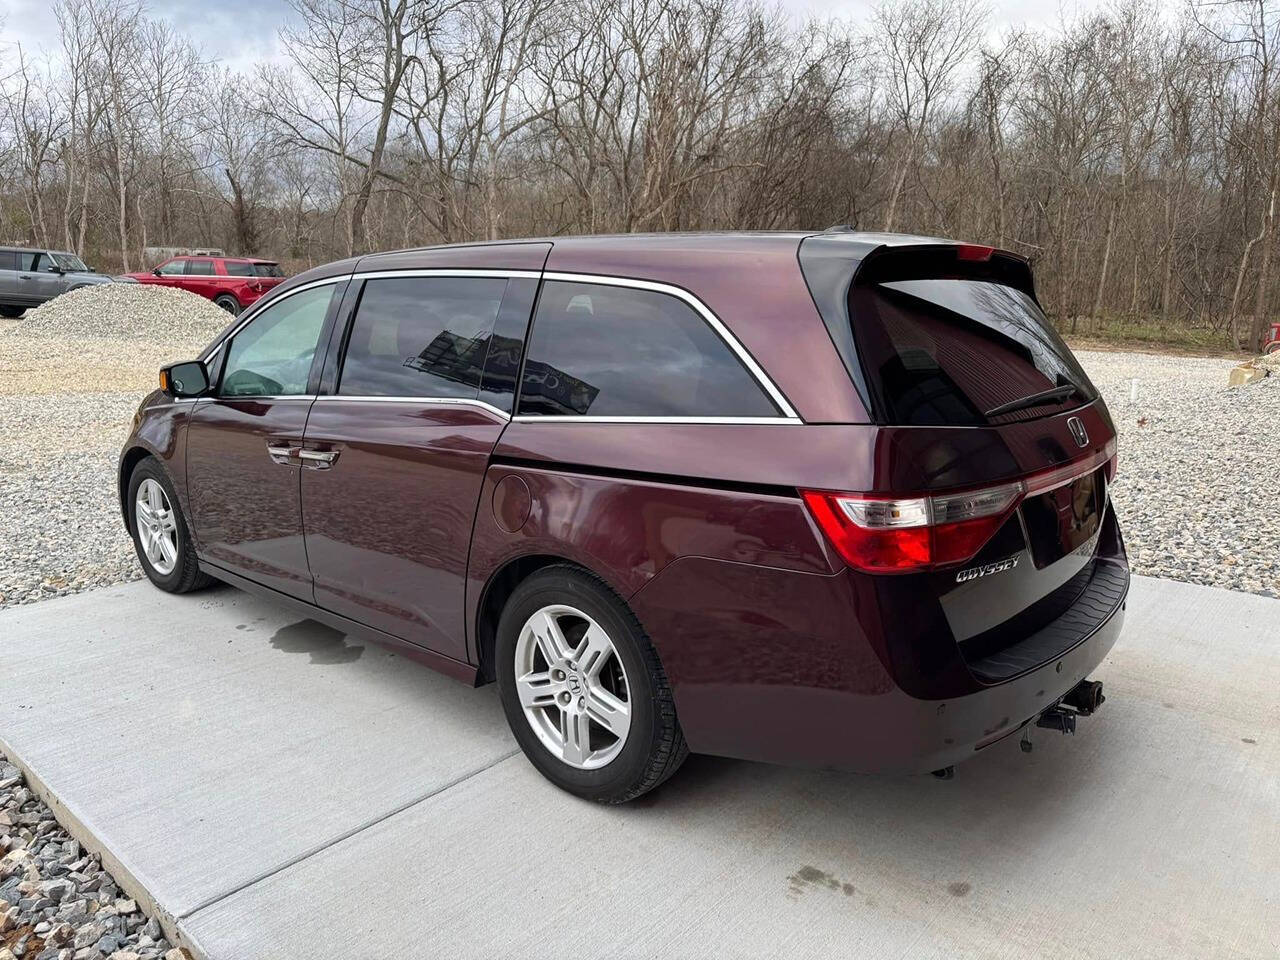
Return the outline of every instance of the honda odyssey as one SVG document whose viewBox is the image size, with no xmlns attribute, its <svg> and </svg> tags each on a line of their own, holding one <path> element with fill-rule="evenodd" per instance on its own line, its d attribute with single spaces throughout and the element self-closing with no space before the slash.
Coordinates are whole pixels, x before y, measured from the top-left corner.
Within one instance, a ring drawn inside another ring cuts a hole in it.
<svg viewBox="0 0 1280 960">
<path fill-rule="evenodd" d="M 955 763 L 1038 726 L 1067 732 L 1102 703 L 1101 685 L 1087 679 L 1117 639 L 1129 584 L 1128 564 L 1108 491 L 1116 469 L 1116 433 L 1103 401 L 1040 309 L 1026 260 L 990 247 L 837 228 L 825 232 L 591 237 L 449 246 L 360 257 L 311 270 L 271 290 L 195 360 L 167 367 L 139 409 L 119 462 L 120 504 L 145 574 L 161 589 L 182 593 L 216 579 L 274 598 L 352 635 L 392 646 L 471 685 L 495 681 L 513 733 L 531 762 L 554 784 L 594 801 L 625 802 L 663 783 L 690 752 L 864 771 L 951 773 Z"/>
</svg>

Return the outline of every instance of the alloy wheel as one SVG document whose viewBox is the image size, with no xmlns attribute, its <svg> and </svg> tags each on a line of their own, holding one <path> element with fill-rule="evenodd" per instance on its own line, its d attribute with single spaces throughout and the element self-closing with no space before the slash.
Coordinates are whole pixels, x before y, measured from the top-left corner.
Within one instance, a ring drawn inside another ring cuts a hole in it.
<svg viewBox="0 0 1280 960">
<path fill-rule="evenodd" d="M 624 748 L 631 725 L 630 689 L 622 662 L 609 635 L 588 615 L 569 605 L 548 605 L 533 613 L 521 628 L 515 647 L 515 686 L 525 718 L 546 749 L 563 762 L 578 769 L 599 769 L 614 759 Z"/>
<path fill-rule="evenodd" d="M 139 485 L 135 500 L 135 525 L 140 544 L 147 561 L 160 576 L 168 576 L 175 568 L 178 556 L 178 539 L 176 518 L 168 497 L 163 488 L 155 479 L 147 478 Z"/>
</svg>

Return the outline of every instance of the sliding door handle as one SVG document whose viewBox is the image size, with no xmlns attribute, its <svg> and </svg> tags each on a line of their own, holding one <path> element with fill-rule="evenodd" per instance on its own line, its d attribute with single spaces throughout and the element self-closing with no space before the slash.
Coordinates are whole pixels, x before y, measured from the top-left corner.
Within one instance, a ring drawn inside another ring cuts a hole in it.
<svg viewBox="0 0 1280 960">
<path fill-rule="evenodd" d="M 298 451 L 297 455 L 304 463 L 317 469 L 328 469 L 337 459 L 339 455 L 339 450 L 315 450 L 303 449 Z"/>
<path fill-rule="evenodd" d="M 269 455 L 273 462 L 284 465 L 293 465 L 297 463 L 297 458 L 300 450 L 299 446 L 287 444 L 274 444 L 268 441 L 267 448 Z"/>
</svg>

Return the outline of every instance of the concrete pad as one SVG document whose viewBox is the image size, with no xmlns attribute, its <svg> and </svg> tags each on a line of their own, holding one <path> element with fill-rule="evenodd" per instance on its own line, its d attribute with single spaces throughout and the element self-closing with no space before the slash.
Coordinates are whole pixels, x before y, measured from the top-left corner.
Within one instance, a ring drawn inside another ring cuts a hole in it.
<svg viewBox="0 0 1280 960">
<path fill-rule="evenodd" d="M 197 953 L 217 959 L 534 956 L 1001 957 L 1271 957 L 1280 950 L 1280 601 L 1138 577 L 1123 637 L 1096 677 L 1107 683 L 1108 704 L 1071 739 L 1037 730 L 1032 755 L 1007 740 L 957 769 L 957 780 L 866 777 L 694 757 L 665 788 L 636 804 L 608 809 L 574 800 L 546 783 L 510 749 L 491 690 L 472 691 L 370 647 L 357 661 L 324 665 L 273 650 L 267 638 L 292 617 L 230 590 L 201 601 L 150 597 L 127 587 L 26 609 L 0 614 L 0 655 L 24 673 L 22 681 L 0 671 L 0 732 L 94 828 L 110 833 L 112 849 L 185 908 L 178 925 Z M 102 628 L 119 610 L 190 612 L 206 627 L 172 639 L 153 629 Z M 421 770 L 417 803 L 403 773 Z M 170 703 L 181 698 L 201 706 L 188 717 Z M 359 830 L 363 813 L 396 810 Z M 231 633 L 238 623 L 259 624 L 257 634 Z M 126 745 L 151 759 L 130 759 Z"/>
<path fill-rule="evenodd" d="M 489 690 L 476 691 L 376 646 L 349 646 L 338 632 L 228 586 L 177 598 L 141 582 L 0 611 L 0 740 L 133 874 L 163 911 L 177 918 L 513 753 L 515 747 L 496 699 Z"/>
</svg>

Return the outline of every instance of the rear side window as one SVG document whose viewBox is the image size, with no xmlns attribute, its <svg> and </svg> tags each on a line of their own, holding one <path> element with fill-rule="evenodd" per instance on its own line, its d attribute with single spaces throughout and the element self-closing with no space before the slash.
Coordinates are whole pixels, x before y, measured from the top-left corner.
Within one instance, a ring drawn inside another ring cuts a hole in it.
<svg viewBox="0 0 1280 960">
<path fill-rule="evenodd" d="M 366 282 L 349 336 L 338 388 L 339 395 L 444 398 L 477 398 L 494 324 L 508 282 L 501 278 L 419 278 L 372 279 Z"/>
<path fill-rule="evenodd" d="M 0 270 L 13 270 L 17 269 L 17 255 L 12 251 L 0 251 Z"/>
<path fill-rule="evenodd" d="M 212 260 L 188 260 L 186 274 L 189 275 L 214 275 L 214 266 Z"/>
<path fill-rule="evenodd" d="M 255 276 L 253 264 L 245 262 L 229 261 L 223 261 L 225 273 L 230 276 L 250 277 Z"/>
<path fill-rule="evenodd" d="M 849 314 L 852 319 L 858 353 L 873 403 L 882 422 L 904 425 L 984 425 L 1053 414 L 1095 399 L 1096 395 L 1085 374 L 1030 295 L 1017 288 L 993 281 L 952 278 L 926 278 L 855 284 L 849 295 Z M 1041 402 L 1013 412 L 993 415 L 990 411 L 1046 390 L 1072 385 L 1079 390 L 1063 402 Z"/>
<path fill-rule="evenodd" d="M 271 278 L 280 278 L 284 277 L 283 271 L 278 264 L 272 263 L 256 263 L 251 265 L 253 270 L 253 274 L 258 277 Z"/>
<path fill-rule="evenodd" d="M 618 286 L 549 280 L 543 285 L 529 342 L 521 387 L 519 414 L 527 415 L 638 417 L 778 417 L 778 409 L 727 344 L 690 305 L 670 294 Z"/>
</svg>

